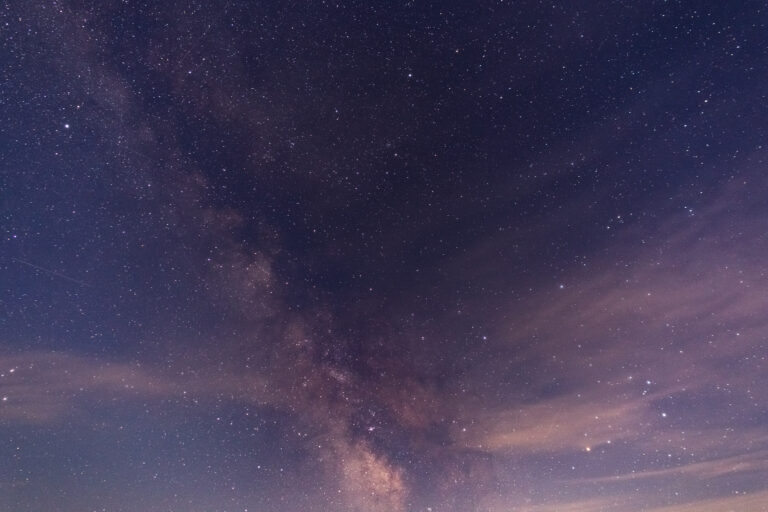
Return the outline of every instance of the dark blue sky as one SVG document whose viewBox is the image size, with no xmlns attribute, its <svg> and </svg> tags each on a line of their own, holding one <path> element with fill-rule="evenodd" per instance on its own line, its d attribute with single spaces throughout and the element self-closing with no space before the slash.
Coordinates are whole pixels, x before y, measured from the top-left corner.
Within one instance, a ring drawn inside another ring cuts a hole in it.
<svg viewBox="0 0 768 512">
<path fill-rule="evenodd" d="M 768 13 L 763 2 L 246 2 L 79 1 L 5 2 L 0 16 L 0 511 L 143 512 L 486 512 L 765 511 L 768 500 L 768 387 L 767 253 Z"/>
</svg>

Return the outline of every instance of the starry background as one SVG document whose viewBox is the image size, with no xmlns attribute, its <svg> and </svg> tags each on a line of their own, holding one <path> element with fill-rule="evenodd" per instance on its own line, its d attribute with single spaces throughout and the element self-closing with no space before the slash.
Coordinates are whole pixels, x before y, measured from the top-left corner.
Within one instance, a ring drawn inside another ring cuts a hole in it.
<svg viewBox="0 0 768 512">
<path fill-rule="evenodd" d="M 768 200 L 768 10 L 763 2 L 593 1 L 560 2 L 198 1 L 9 1 L 0 13 L 0 511 L 253 512 L 768 511 Z"/>
</svg>

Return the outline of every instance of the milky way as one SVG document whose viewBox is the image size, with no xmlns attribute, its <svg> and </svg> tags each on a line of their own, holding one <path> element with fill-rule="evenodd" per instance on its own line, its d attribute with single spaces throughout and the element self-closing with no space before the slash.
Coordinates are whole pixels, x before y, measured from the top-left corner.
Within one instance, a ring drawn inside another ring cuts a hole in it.
<svg viewBox="0 0 768 512">
<path fill-rule="evenodd" d="M 11 0 L 0 7 L 0 509 L 15 512 L 548 512 L 755 512 L 768 510 L 768 15 L 764 2 L 368 2 Z"/>
</svg>

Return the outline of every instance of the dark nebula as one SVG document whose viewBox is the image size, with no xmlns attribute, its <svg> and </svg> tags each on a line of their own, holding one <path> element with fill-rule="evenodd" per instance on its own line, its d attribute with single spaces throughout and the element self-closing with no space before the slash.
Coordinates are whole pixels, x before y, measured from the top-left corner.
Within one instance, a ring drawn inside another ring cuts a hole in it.
<svg viewBox="0 0 768 512">
<path fill-rule="evenodd" d="M 768 512 L 768 9 L 765 2 L 688 1 L 301 1 L 9 0 L 0 11 L 0 512 Z"/>
</svg>

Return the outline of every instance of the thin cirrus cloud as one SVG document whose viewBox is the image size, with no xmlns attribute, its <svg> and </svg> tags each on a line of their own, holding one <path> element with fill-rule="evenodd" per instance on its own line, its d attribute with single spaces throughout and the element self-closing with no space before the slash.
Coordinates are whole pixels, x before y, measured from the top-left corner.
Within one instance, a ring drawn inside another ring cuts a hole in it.
<svg viewBox="0 0 768 512">
<path fill-rule="evenodd" d="M 744 512 L 762 512 L 766 510 L 766 503 L 768 503 L 768 492 L 760 492 L 744 495 L 736 495 L 727 497 L 696 501 L 679 505 L 667 506 L 650 509 L 649 512 L 731 512 L 735 511 Z"/>
<path fill-rule="evenodd" d="M 768 470 L 768 450 L 763 450 L 747 453 L 742 455 L 698 462 L 657 470 L 649 470 L 622 474 L 613 476 L 590 479 L 589 483 L 604 483 L 675 477 L 689 477 L 699 479 L 709 479 L 744 472 L 763 472 Z"/>
<path fill-rule="evenodd" d="M 77 417 L 87 423 L 93 405 L 157 402 L 172 399 L 181 403 L 187 402 L 212 401 L 223 395 L 244 403 L 266 403 L 266 386 L 254 375 L 223 375 L 212 372 L 171 372 L 138 362 L 112 361 L 86 356 L 57 352 L 21 352 L 0 358 L 0 394 L 1 398 L 0 423 L 15 424 L 49 424 Z"/>
<path fill-rule="evenodd" d="M 136 364 L 121 362 L 110 363 L 91 358 L 53 352 L 29 352 L 0 358 L 0 392 L 2 399 L 0 410 L 0 422 L 49 423 L 74 413 L 78 402 L 89 398 L 117 397 L 125 399 L 131 396 L 163 396 L 176 393 L 179 388 L 174 384 Z"/>
<path fill-rule="evenodd" d="M 489 510 L 493 512 L 592 512 L 601 511 L 622 512 L 628 510 L 642 510 L 649 512 L 765 512 L 765 504 L 768 500 L 768 492 L 761 492 L 753 494 L 739 495 L 711 499 L 698 500 L 662 507 L 646 507 L 641 502 L 620 496 L 539 504 L 515 506 L 511 508 L 504 504 L 490 504 Z"/>
<path fill-rule="evenodd" d="M 765 375 L 768 298 L 762 293 L 768 282 L 759 245 L 766 246 L 762 220 L 749 212 L 755 198 L 735 201 L 740 195 L 749 198 L 754 172 L 733 179 L 693 216 L 688 211 L 672 217 L 652 229 L 637 227 L 606 248 L 605 255 L 565 280 L 569 285 L 555 291 L 534 293 L 522 306 L 514 304 L 494 336 L 493 353 L 509 354 L 483 365 L 488 378 L 496 379 L 505 372 L 511 356 L 529 370 L 525 388 L 550 389 L 550 396 L 532 400 L 512 390 L 481 402 L 464 404 L 451 438 L 463 449 L 484 451 L 502 460 L 534 460 L 534 466 L 559 471 L 572 465 L 576 474 L 558 478 L 561 488 L 549 492 L 574 495 L 552 506 L 544 500 L 526 498 L 513 490 L 508 502 L 532 502 L 510 510 L 546 511 L 644 510 L 765 510 L 764 482 L 768 474 L 765 458 L 768 441 L 762 426 L 768 417 L 768 408 L 758 391 L 768 385 Z M 665 503 L 659 488 L 676 497 L 673 481 L 688 491 L 673 499 L 681 505 L 657 509 L 652 506 Z M 741 490 L 750 496 L 729 496 L 734 477 L 744 478 Z M 466 384 L 479 381 L 475 373 Z"/>
<path fill-rule="evenodd" d="M 619 439 L 634 438 L 639 434 L 637 424 L 647 417 L 646 406 L 643 401 L 611 405 L 594 400 L 581 399 L 574 395 L 563 398 L 479 416 L 473 427 L 457 429 L 454 435 L 463 446 L 484 451 L 513 453 L 528 452 L 556 452 L 585 450 L 601 444 L 614 442 Z"/>
</svg>

